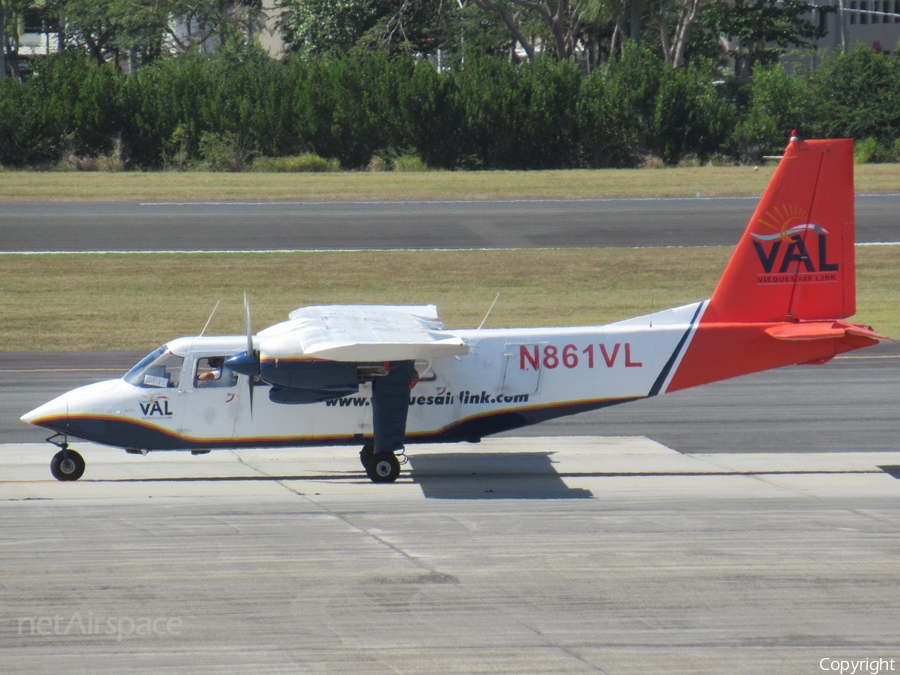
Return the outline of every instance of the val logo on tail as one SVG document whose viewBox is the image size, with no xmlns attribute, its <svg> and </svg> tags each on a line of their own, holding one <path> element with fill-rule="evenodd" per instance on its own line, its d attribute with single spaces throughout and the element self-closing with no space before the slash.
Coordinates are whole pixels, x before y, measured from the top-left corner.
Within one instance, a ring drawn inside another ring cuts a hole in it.
<svg viewBox="0 0 900 675">
<path fill-rule="evenodd" d="M 291 312 L 287 321 L 253 334 L 246 298 L 246 336 L 177 338 L 151 353 L 120 379 L 77 388 L 24 415 L 21 420 L 56 432 L 48 441 L 61 448 L 51 461 L 51 472 L 58 480 L 77 480 L 85 470 L 84 458 L 69 445 L 70 437 L 120 447 L 132 452 L 187 450 L 197 454 L 220 448 L 357 445 L 364 471 L 375 482 L 393 482 L 400 475 L 400 460 L 408 444 L 471 441 L 510 429 L 763 370 L 799 363 L 821 364 L 842 353 L 876 344 L 884 338 L 870 328 L 844 321 L 855 313 L 853 148 L 851 140 L 792 140 L 710 299 L 609 325 L 559 328 L 445 330 L 434 306 L 355 305 L 306 307 Z"/>
</svg>

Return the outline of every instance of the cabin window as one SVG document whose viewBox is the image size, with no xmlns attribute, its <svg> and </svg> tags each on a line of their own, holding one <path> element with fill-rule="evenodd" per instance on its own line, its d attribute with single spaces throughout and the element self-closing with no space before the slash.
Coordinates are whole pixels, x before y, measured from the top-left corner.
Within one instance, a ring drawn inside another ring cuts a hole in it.
<svg viewBox="0 0 900 675">
<path fill-rule="evenodd" d="M 238 378 L 236 373 L 225 366 L 224 363 L 226 356 L 211 356 L 198 358 L 194 378 L 194 388 L 225 388 L 234 387 L 237 383 Z"/>
<path fill-rule="evenodd" d="M 125 381 L 135 386 L 145 388 L 178 388 L 184 358 L 161 347 L 146 357 L 124 376 Z"/>
</svg>

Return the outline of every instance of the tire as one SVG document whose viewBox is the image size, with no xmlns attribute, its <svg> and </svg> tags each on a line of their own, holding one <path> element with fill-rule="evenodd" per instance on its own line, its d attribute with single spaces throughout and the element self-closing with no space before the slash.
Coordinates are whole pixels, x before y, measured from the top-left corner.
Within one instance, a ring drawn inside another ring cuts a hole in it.
<svg viewBox="0 0 900 675">
<path fill-rule="evenodd" d="M 85 461 L 81 455 L 73 450 L 59 451 L 53 458 L 50 466 L 53 477 L 60 481 L 74 481 L 79 479 L 83 474 L 86 466 Z"/>
<path fill-rule="evenodd" d="M 360 460 L 364 469 L 368 470 L 368 464 L 370 459 L 374 453 L 374 443 L 366 443 L 360 451 Z"/>
<path fill-rule="evenodd" d="M 397 480 L 400 473 L 400 466 L 399 461 L 393 452 L 383 452 L 372 455 L 366 467 L 366 473 L 371 480 L 376 483 L 391 483 Z"/>
</svg>

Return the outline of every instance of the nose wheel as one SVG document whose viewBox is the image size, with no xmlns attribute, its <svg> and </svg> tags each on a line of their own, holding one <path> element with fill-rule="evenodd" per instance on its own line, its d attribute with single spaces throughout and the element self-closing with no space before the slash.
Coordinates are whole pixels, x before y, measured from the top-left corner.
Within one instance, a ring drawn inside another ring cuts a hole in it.
<svg viewBox="0 0 900 675">
<path fill-rule="evenodd" d="M 51 461 L 50 467 L 52 476 L 60 481 L 74 481 L 79 479 L 84 473 L 86 464 L 82 456 L 76 451 L 69 449 L 68 445 L 65 439 L 60 442 L 53 440 L 56 436 L 46 439 L 61 449 L 55 454 Z"/>
<path fill-rule="evenodd" d="M 55 454 L 51 462 L 50 466 L 53 477 L 60 481 L 74 481 L 79 479 L 83 475 L 85 468 L 85 461 L 81 455 L 73 450 L 64 449 Z"/>
</svg>

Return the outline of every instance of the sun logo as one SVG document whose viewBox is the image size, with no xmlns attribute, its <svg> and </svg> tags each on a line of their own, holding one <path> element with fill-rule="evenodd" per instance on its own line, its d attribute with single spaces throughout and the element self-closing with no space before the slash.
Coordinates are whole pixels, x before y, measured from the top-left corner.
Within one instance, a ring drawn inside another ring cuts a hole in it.
<svg viewBox="0 0 900 675">
<path fill-rule="evenodd" d="M 777 234 L 764 235 L 752 233 L 753 237 L 761 241 L 772 241 L 778 238 L 789 243 L 794 235 L 810 226 L 806 224 L 807 212 L 796 205 L 783 205 L 766 211 L 765 216 L 758 219 L 759 223 L 770 229 L 775 230 Z"/>
<path fill-rule="evenodd" d="M 789 281 L 796 280 L 835 281 L 834 274 L 829 279 L 808 276 L 818 272 L 836 272 L 840 267 L 838 262 L 828 262 L 828 231 L 820 225 L 808 222 L 808 212 L 795 205 L 784 204 L 768 210 L 756 221 L 773 232 L 769 234 L 750 232 L 752 244 L 766 276 L 776 270 L 779 275 L 794 275 L 786 277 Z M 818 268 L 815 257 L 810 254 L 816 252 L 816 244 L 818 252 Z"/>
</svg>

